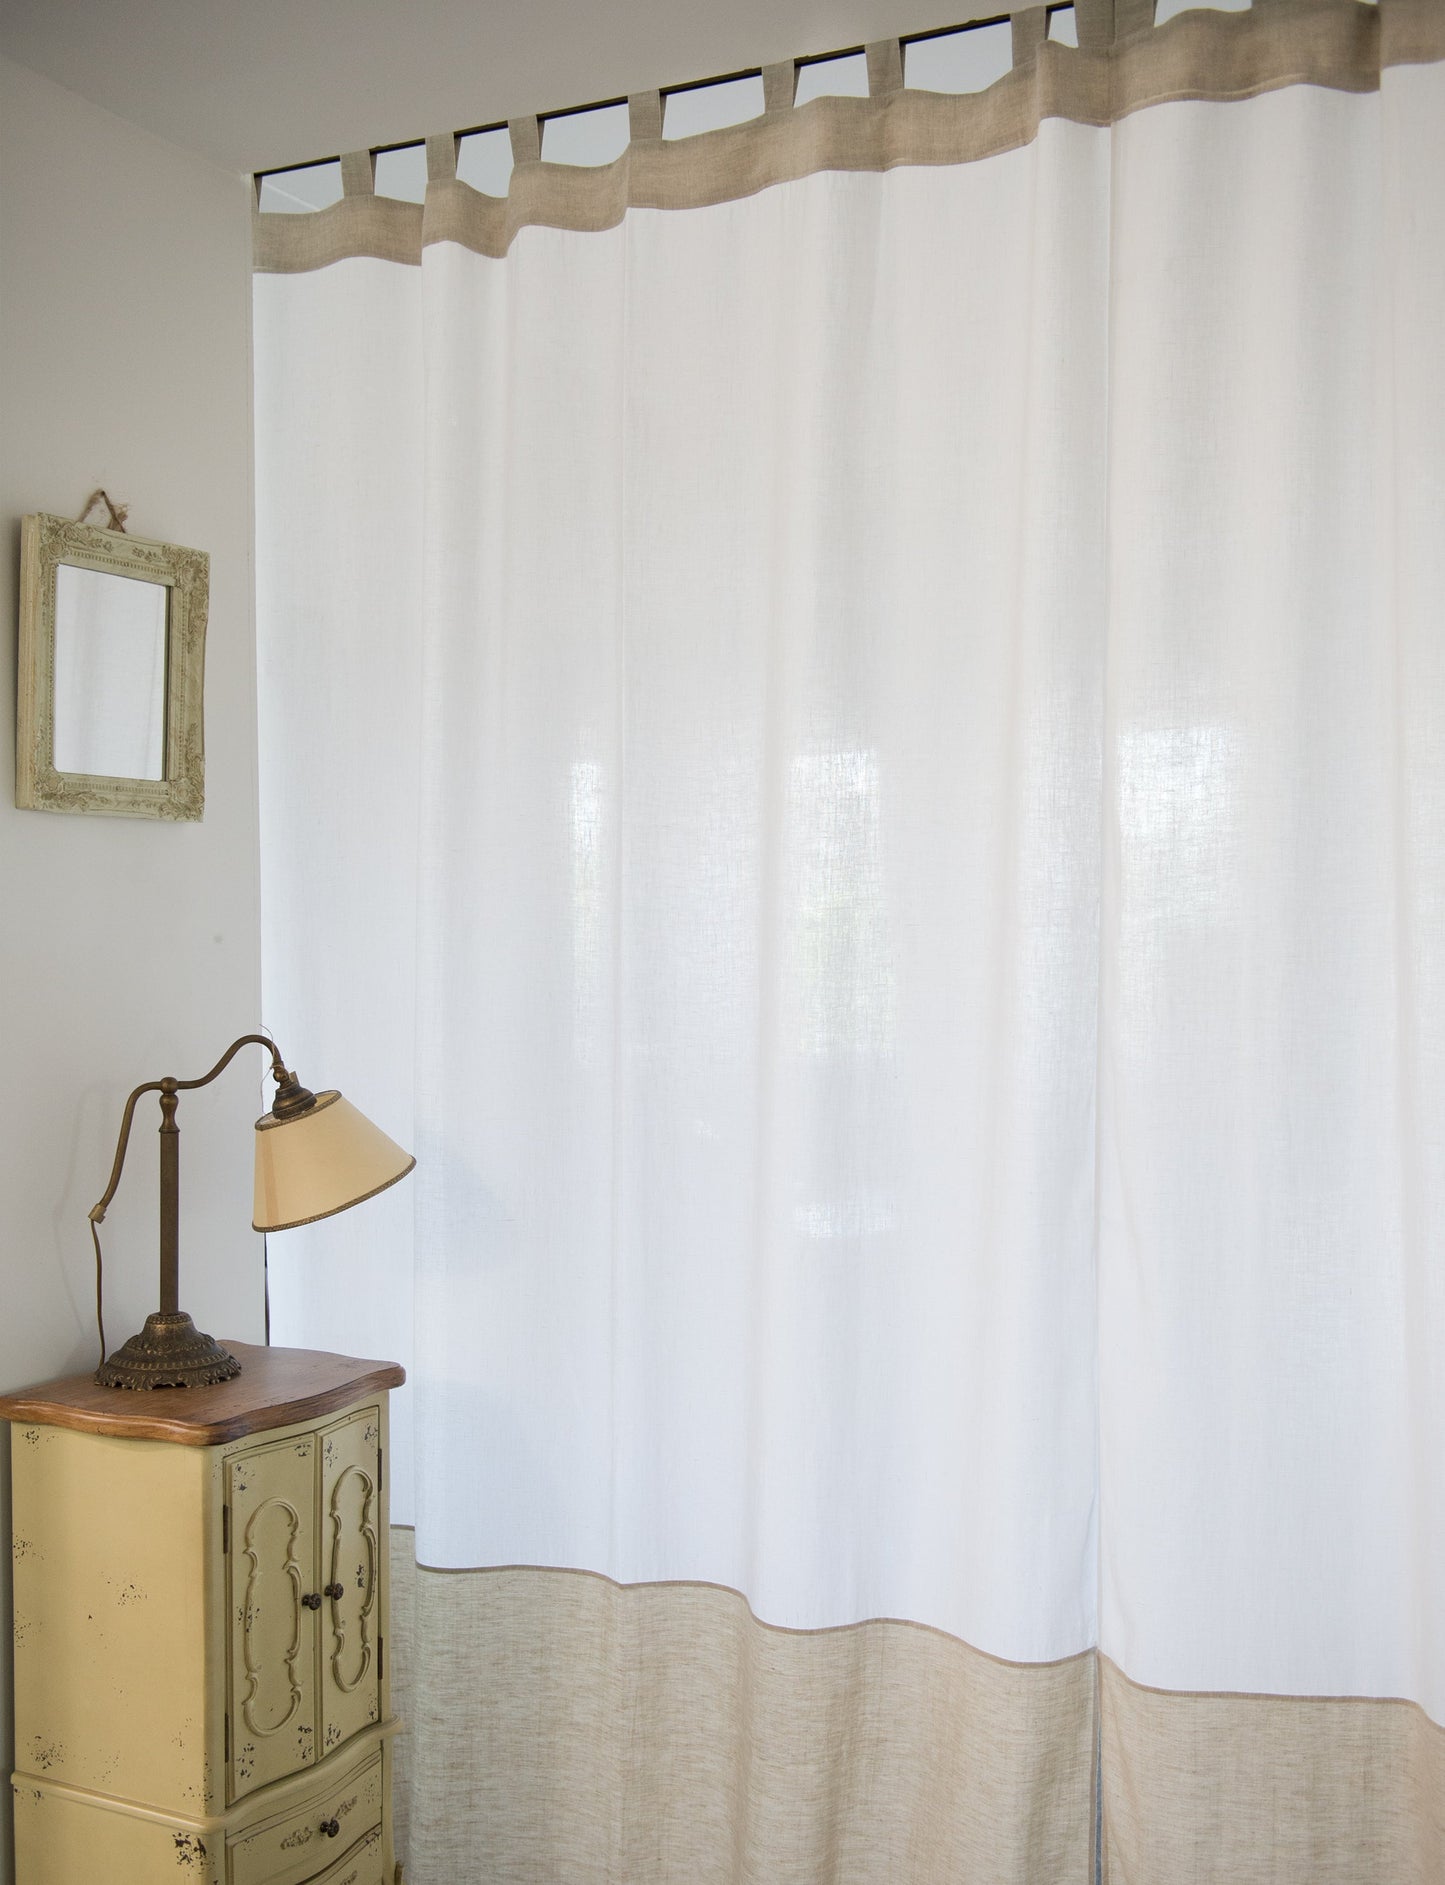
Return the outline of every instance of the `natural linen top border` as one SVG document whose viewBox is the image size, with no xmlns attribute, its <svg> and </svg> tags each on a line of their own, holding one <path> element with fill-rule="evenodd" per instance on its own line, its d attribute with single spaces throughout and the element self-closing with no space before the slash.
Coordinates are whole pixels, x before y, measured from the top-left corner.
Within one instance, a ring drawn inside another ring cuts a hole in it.
<svg viewBox="0 0 1445 1885">
<path fill-rule="evenodd" d="M 519 229 L 533 225 L 595 232 L 616 226 L 630 208 L 683 209 L 734 200 L 819 171 L 884 171 L 898 166 L 961 164 L 1029 143 L 1046 117 L 1103 127 L 1144 106 L 1175 100 L 1237 100 L 1298 83 L 1356 92 L 1375 90 L 1386 66 L 1445 60 L 1445 3 L 1432 0 L 1256 0 L 1249 12 L 1188 11 L 1154 27 L 1153 0 L 1077 0 L 1078 48 L 1047 40 L 1044 6 L 1012 14 L 1013 69 L 982 93 L 947 95 L 903 88 L 901 43 L 894 39 L 867 47 L 868 98 L 823 96 L 794 107 L 795 62 L 764 69 L 765 114 L 750 122 L 667 143 L 662 140 L 662 100 L 656 91 L 629 99 L 630 145 L 612 164 L 588 168 L 542 162 L 537 117 L 510 122 L 514 167 L 507 197 L 487 197 L 456 178 L 456 137 L 449 132 L 426 138 L 429 185 L 424 205 L 375 196 L 372 153 L 342 156 L 342 200 L 311 214 L 255 214 L 255 266 L 258 272 L 307 272 L 355 255 L 417 265 L 427 244 L 452 241 L 483 255 L 503 257 Z"/>
</svg>

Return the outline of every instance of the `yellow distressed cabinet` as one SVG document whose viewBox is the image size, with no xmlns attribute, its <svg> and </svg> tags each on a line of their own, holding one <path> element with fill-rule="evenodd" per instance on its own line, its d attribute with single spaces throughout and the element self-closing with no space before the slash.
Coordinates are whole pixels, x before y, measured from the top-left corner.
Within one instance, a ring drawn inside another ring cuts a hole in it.
<svg viewBox="0 0 1445 1885">
<path fill-rule="evenodd" d="M 399 1366 L 307 1351 L 229 1344 L 244 1372 L 218 1387 L 131 1393 L 97 1387 L 87 1375 L 0 1399 L 0 1414 L 12 1424 L 16 1885 L 394 1885 L 389 1708 L 386 1466 L 388 1390 L 405 1378 Z"/>
</svg>

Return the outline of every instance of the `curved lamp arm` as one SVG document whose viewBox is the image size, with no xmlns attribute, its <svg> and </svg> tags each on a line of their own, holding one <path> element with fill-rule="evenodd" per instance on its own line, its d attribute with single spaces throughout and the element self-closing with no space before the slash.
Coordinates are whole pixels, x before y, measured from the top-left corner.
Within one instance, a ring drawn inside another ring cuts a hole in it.
<svg viewBox="0 0 1445 1885">
<path fill-rule="evenodd" d="M 91 1224 L 103 1223 L 120 1181 L 136 1104 L 139 1098 L 150 1091 L 172 1096 L 181 1091 L 194 1090 L 208 1085 L 220 1075 L 243 1046 L 254 1043 L 266 1048 L 272 1056 L 272 1073 L 278 1082 L 277 1111 L 303 1111 L 304 1105 L 291 1098 L 292 1092 L 298 1100 L 305 1092 L 286 1068 L 277 1048 L 268 1037 L 254 1033 L 241 1036 L 228 1047 L 213 1068 L 202 1077 L 191 1080 L 178 1080 L 170 1076 L 138 1086 L 130 1095 L 125 1106 L 111 1177 L 105 1193 L 89 1213 Z"/>
</svg>

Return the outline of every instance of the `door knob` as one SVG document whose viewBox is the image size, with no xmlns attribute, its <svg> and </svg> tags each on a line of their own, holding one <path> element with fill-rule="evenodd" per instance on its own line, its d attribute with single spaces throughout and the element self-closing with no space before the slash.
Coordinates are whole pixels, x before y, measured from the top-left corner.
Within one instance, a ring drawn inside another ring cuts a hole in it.
<svg viewBox="0 0 1445 1885">
<path fill-rule="evenodd" d="M 301 1601 L 302 1606 L 314 1611 L 321 1607 L 322 1598 L 319 1593 L 302 1594 Z"/>
<path fill-rule="evenodd" d="M 339 1582 L 335 1582 L 324 1587 L 324 1595 L 336 1602 L 344 1596 L 344 1586 Z"/>
</svg>

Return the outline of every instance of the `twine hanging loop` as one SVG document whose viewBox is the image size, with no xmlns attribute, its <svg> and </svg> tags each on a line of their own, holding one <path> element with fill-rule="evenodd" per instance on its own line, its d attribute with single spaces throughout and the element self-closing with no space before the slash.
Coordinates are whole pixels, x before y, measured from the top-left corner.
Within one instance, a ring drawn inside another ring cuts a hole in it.
<svg viewBox="0 0 1445 1885">
<path fill-rule="evenodd" d="M 103 527 L 125 534 L 129 504 L 115 505 L 103 488 L 97 488 L 91 494 L 76 522 L 85 523 L 99 503 L 103 503 L 109 515 L 109 521 Z"/>
</svg>

